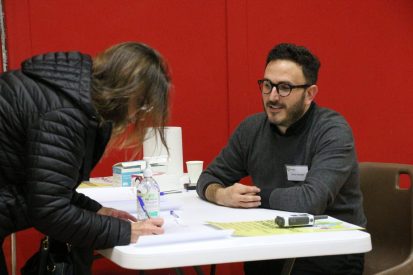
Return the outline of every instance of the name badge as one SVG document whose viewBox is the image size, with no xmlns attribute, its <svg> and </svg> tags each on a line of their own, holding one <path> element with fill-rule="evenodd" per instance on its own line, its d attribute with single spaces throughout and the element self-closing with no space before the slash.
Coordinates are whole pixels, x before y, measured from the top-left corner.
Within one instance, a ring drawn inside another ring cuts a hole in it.
<svg viewBox="0 0 413 275">
<path fill-rule="evenodd" d="M 307 178 L 306 177 L 308 170 L 308 166 L 306 165 L 286 165 L 287 177 L 289 181 L 303 181 Z"/>
</svg>

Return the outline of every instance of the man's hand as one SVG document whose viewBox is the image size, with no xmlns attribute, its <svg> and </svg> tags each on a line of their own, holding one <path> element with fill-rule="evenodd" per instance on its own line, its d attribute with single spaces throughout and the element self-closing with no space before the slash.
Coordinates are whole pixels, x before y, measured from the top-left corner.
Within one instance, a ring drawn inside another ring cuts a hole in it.
<svg viewBox="0 0 413 275">
<path fill-rule="evenodd" d="M 136 217 L 132 215 L 125 211 L 114 209 L 115 208 L 102 207 L 101 209 L 97 211 L 97 214 L 108 216 L 110 216 L 121 219 L 126 220 L 134 221 L 135 222 L 137 221 Z"/>
<path fill-rule="evenodd" d="M 255 208 L 261 206 L 261 197 L 256 194 L 260 192 L 260 190 L 257 186 L 250 186 L 239 183 L 235 183 L 234 185 L 224 188 L 220 188 L 216 191 L 215 200 L 216 198 L 216 203 L 224 206 L 240 208 Z"/>
<path fill-rule="evenodd" d="M 162 227 L 164 220 L 161 218 L 151 218 L 144 221 L 140 221 L 135 223 L 131 223 L 131 243 L 136 243 L 139 237 L 145 235 L 155 235 L 162 234 L 164 233 L 164 229 Z"/>
</svg>

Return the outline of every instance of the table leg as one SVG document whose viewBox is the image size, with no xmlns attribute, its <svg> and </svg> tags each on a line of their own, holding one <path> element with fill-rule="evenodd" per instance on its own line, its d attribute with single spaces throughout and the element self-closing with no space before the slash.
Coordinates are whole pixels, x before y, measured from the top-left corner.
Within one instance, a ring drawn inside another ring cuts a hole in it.
<svg viewBox="0 0 413 275">
<path fill-rule="evenodd" d="M 295 258 L 288 258 L 290 259 L 285 259 L 285 260 L 282 271 L 281 272 L 282 275 L 290 275 L 295 261 Z"/>
<path fill-rule="evenodd" d="M 11 263 L 12 275 L 16 275 L 17 274 L 16 271 L 17 267 L 16 262 L 17 255 L 16 257 L 16 236 L 14 232 L 12 235 L 11 233 Z"/>
<path fill-rule="evenodd" d="M 216 269 L 216 264 L 212 264 L 211 267 L 210 271 L 210 275 L 215 275 Z"/>
<path fill-rule="evenodd" d="M 202 271 L 201 267 L 197 266 L 193 266 L 193 267 L 195 270 L 197 275 L 204 275 L 203 271 Z"/>
</svg>

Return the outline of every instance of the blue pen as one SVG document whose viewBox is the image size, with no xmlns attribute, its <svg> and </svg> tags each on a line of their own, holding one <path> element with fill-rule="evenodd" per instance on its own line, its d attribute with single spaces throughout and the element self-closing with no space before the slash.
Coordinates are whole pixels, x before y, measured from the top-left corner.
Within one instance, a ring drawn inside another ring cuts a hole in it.
<svg viewBox="0 0 413 275">
<path fill-rule="evenodd" d="M 182 193 L 182 191 L 178 190 L 172 190 L 170 191 L 162 191 L 160 192 L 160 196 L 162 196 L 175 193 Z"/>
<path fill-rule="evenodd" d="M 181 226 L 187 226 L 187 224 L 180 219 L 180 218 L 174 210 L 170 210 L 170 215 L 174 217 L 174 221 L 177 222 L 175 223 Z"/>
<path fill-rule="evenodd" d="M 171 215 L 176 218 L 181 218 L 173 211 L 175 210 L 170 210 L 170 215 Z"/>
<path fill-rule="evenodd" d="M 141 196 L 137 196 L 141 207 L 144 212 L 146 215 L 149 220 L 150 218 L 150 216 L 145 207 L 144 201 L 143 200 Z"/>
</svg>

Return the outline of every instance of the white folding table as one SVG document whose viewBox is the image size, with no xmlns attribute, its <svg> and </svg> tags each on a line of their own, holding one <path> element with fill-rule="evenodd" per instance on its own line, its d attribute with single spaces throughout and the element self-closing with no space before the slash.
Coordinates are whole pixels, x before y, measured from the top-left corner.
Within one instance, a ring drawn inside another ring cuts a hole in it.
<svg viewBox="0 0 413 275">
<path fill-rule="evenodd" d="M 142 246 L 135 244 L 124 246 L 117 246 L 113 248 L 97 251 L 102 255 L 122 267 L 129 269 L 143 270 L 226 263 L 273 259 L 360 253 L 369 252 L 372 248 L 370 234 L 360 230 L 308 233 L 303 233 L 249 237 L 236 237 L 232 236 L 226 237 L 157 244 Z M 248 221 L 273 219 L 278 215 L 285 212 L 258 208 L 250 209 L 241 209 L 224 207 L 203 201 L 197 195 L 195 191 L 183 191 L 182 193 L 166 195 L 167 205 L 175 209 L 184 225 L 185 232 L 194 232 L 202 227 L 204 232 L 218 230 L 204 225 L 205 221 L 225 222 L 232 221 Z M 107 206 L 122 209 L 133 212 L 135 205 L 131 191 L 127 188 L 82 188 L 77 190 Z M 170 233 L 167 226 L 165 235 Z"/>
</svg>

